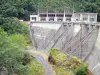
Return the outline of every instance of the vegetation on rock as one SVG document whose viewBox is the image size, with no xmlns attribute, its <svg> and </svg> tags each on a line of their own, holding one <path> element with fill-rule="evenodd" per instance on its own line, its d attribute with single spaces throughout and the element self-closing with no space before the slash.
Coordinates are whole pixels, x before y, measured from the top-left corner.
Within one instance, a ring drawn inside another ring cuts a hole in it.
<svg viewBox="0 0 100 75">
<path fill-rule="evenodd" d="M 50 56 L 52 57 L 51 61 L 52 59 L 54 60 L 49 62 L 53 65 L 53 68 L 55 68 L 56 74 L 59 75 L 94 75 L 89 71 L 88 66 L 88 64 L 84 62 L 80 59 L 74 56 L 73 56 L 66 54 L 61 53 L 60 50 L 52 48 L 50 51 Z M 55 64 L 51 63 L 53 62 L 57 62 Z"/>
</svg>

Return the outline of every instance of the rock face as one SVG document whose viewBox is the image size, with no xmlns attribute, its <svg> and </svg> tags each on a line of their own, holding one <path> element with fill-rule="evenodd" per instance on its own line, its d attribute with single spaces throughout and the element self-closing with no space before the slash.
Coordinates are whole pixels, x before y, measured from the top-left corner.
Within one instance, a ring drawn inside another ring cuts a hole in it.
<svg viewBox="0 0 100 75">
<path fill-rule="evenodd" d="M 39 23 L 34 23 L 32 24 L 30 29 L 31 33 L 32 39 L 35 43 L 35 47 L 39 50 L 39 49 L 44 50 L 49 53 L 49 50 L 52 48 L 57 48 L 61 50 L 61 52 L 66 53 L 68 53 L 72 55 L 76 56 L 80 58 L 84 61 L 86 61 L 89 65 L 89 69 L 95 71 L 96 73 L 99 68 L 98 69 L 96 68 L 95 70 L 95 66 L 100 63 L 100 31 L 99 26 L 97 26 L 94 24 L 77 23 L 61 23 L 53 22 L 55 23 L 51 22 L 50 23 L 46 22 L 41 22 Z"/>
</svg>

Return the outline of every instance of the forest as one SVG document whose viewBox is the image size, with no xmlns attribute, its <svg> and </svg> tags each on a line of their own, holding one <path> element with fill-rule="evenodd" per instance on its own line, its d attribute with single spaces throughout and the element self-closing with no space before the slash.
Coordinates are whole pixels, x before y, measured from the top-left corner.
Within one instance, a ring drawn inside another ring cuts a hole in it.
<svg viewBox="0 0 100 75">
<path fill-rule="evenodd" d="M 35 13 L 37 13 L 38 9 L 43 8 L 49 8 L 53 9 L 60 8 L 64 8 L 66 7 L 73 8 L 74 5 L 74 8 L 75 12 L 87 12 L 94 13 L 98 13 L 98 21 L 100 21 L 100 17 L 99 19 L 100 13 L 100 0 L 1 0 L 0 3 L 0 15 L 4 17 L 16 17 L 20 19 L 27 20 L 29 20 L 29 15 Z"/>
</svg>

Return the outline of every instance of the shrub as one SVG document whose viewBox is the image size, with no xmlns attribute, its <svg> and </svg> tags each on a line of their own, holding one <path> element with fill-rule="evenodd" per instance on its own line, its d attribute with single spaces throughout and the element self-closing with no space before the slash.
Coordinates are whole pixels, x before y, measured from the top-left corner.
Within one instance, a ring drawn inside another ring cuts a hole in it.
<svg viewBox="0 0 100 75">
<path fill-rule="evenodd" d="M 60 52 L 60 50 L 52 48 L 50 51 L 50 57 L 52 57 L 53 62 L 56 63 L 60 64 L 61 63 L 65 61 L 66 61 L 66 55 Z"/>
<path fill-rule="evenodd" d="M 87 73 L 86 68 L 87 70 L 86 66 L 80 66 L 78 67 L 77 67 L 76 71 L 76 75 L 87 75 Z"/>
<path fill-rule="evenodd" d="M 28 74 L 29 75 L 45 75 L 45 71 L 42 65 L 35 59 L 32 61 L 31 62 L 29 65 L 28 71 L 29 69 Z"/>
<path fill-rule="evenodd" d="M 53 64 L 53 66 L 56 70 L 57 75 L 90 75 L 92 74 L 89 74 L 88 65 L 88 64 L 84 62 L 80 59 L 74 56 L 70 56 L 68 60 L 67 58 L 69 55 L 68 54 L 64 54 L 60 52 L 60 50 L 52 48 L 50 52 L 50 58 L 48 59 L 53 59 L 51 60 L 55 61 L 56 64 Z"/>
</svg>

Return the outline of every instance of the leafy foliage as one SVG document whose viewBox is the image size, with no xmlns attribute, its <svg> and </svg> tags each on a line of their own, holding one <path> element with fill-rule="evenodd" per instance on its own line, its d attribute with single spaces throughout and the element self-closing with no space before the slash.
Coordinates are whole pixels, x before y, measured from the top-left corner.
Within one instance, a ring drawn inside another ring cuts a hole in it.
<svg viewBox="0 0 100 75">
<path fill-rule="evenodd" d="M 22 70 L 23 67 L 23 69 L 27 67 L 22 64 L 23 61 L 21 60 L 24 58 L 24 54 L 25 44 L 24 46 L 25 42 L 24 37 L 21 35 L 16 35 L 8 36 L 6 32 L 4 32 L 0 27 L 0 42 L 1 40 L 0 47 L 0 66 L 3 70 L 4 67 L 8 72 L 8 75 L 11 75 L 19 70 Z"/>
<path fill-rule="evenodd" d="M 29 66 L 29 64 L 32 65 L 31 61 L 32 61 L 32 59 L 29 54 L 28 54 L 24 52 L 25 50 L 25 46 L 26 42 L 23 36 L 23 35 L 18 34 L 14 34 L 10 36 L 9 37 L 5 31 L 4 33 L 4 30 L 0 28 L 0 74 L 2 70 L 4 70 L 8 72 L 8 75 L 13 75 L 15 73 L 21 75 L 32 75 L 27 71 L 29 71 L 28 69 L 32 66 Z M 40 64 L 39 63 L 35 61 L 36 62 L 33 61 L 33 63 L 35 63 L 34 65 L 36 64 Z M 33 70 L 37 68 L 35 68 L 33 69 L 32 67 Z"/>
<path fill-rule="evenodd" d="M 87 74 L 85 69 L 81 67 L 80 66 L 77 70 L 77 71 L 76 75 L 89 75 Z"/>
<path fill-rule="evenodd" d="M 45 71 L 42 65 L 39 63 L 38 62 L 35 58 L 32 62 L 31 60 L 31 63 L 29 65 L 28 75 L 45 75 Z"/>
<path fill-rule="evenodd" d="M 90 72 L 88 69 L 88 64 L 84 62 L 80 59 L 74 56 L 69 56 L 71 55 L 61 53 L 60 50 L 56 49 L 54 49 L 54 48 L 50 50 L 50 55 L 52 58 L 52 60 L 53 58 L 56 63 L 57 64 L 53 64 L 53 69 L 54 67 L 57 74 L 57 75 L 94 75 L 91 73 L 92 74 L 88 73 Z"/>
<path fill-rule="evenodd" d="M 28 25 L 26 23 L 22 22 L 20 22 L 17 18 L 11 17 L 6 17 L 6 18 L 2 16 L 0 16 L 0 26 L 3 30 L 4 28 L 4 32 L 5 30 L 8 34 L 9 35 L 16 34 L 20 34 L 24 35 L 25 39 L 26 41 L 27 39 L 27 45 L 31 45 L 31 41 L 29 33 Z"/>
<path fill-rule="evenodd" d="M 16 18 L 12 18 L 8 17 L 9 18 L 0 17 L 0 27 L 4 29 L 4 32 L 5 30 L 8 34 L 12 35 L 10 34 L 27 34 L 28 32 L 28 28 L 24 25 Z"/>
<path fill-rule="evenodd" d="M 66 55 L 61 53 L 60 50 L 52 48 L 50 51 L 50 54 L 56 63 L 61 63 L 65 61 L 66 59 Z"/>
<path fill-rule="evenodd" d="M 100 21 L 100 17 L 99 19 L 100 13 L 99 15 L 100 11 L 100 0 L 15 0 L 17 1 L 11 0 L 1 0 L 0 3 L 0 8 L 1 6 L 0 11 L 0 15 L 3 15 L 5 17 L 16 17 L 20 19 L 29 20 L 29 15 L 35 13 L 33 14 L 37 13 L 38 9 L 41 9 L 46 8 L 54 10 L 56 8 L 64 8 L 68 7 L 72 9 L 73 9 L 73 5 L 74 7 L 75 12 L 92 12 L 90 13 L 94 12 L 98 13 L 98 21 Z"/>
<path fill-rule="evenodd" d="M 0 3 L 0 8 L 1 6 L 0 10 L 0 14 L 4 16 L 5 17 L 16 17 L 21 19 L 28 20 L 29 19 L 29 15 L 33 12 L 35 11 L 35 7 L 34 4 L 35 4 L 34 0 L 15 0 L 17 1 L 11 0 L 1 0 Z"/>
</svg>

